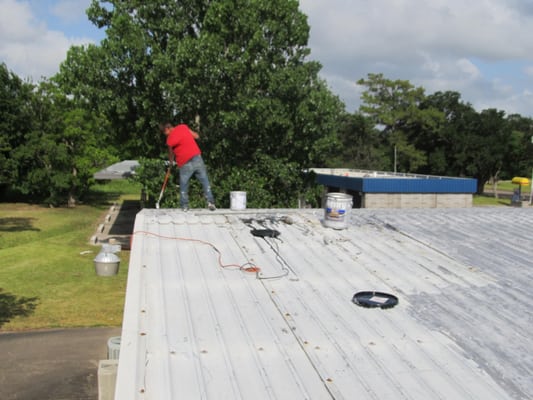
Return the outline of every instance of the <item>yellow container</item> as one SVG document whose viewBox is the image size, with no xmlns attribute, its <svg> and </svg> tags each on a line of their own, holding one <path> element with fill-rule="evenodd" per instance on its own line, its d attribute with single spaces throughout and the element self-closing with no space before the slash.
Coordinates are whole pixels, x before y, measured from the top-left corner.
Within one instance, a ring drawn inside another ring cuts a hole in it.
<svg viewBox="0 0 533 400">
<path fill-rule="evenodd" d="M 525 185 L 529 185 L 530 181 L 528 178 L 522 177 L 514 177 L 512 180 L 512 184 Z"/>
</svg>

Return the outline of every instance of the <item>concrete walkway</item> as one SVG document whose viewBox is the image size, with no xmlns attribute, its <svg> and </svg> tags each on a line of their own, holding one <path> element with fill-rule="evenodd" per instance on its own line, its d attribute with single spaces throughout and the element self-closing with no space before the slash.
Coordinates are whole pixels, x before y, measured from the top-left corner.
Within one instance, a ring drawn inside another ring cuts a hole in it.
<svg viewBox="0 0 533 400">
<path fill-rule="evenodd" d="M 141 210 L 140 201 L 127 200 L 120 204 L 115 204 L 111 206 L 104 218 L 100 223 L 90 241 L 92 245 L 111 244 L 120 244 L 122 250 L 129 250 L 131 237 L 133 231 L 136 214 Z"/>
<path fill-rule="evenodd" d="M 98 361 L 107 359 L 108 341 L 111 337 L 120 336 L 122 330 L 118 328 L 84 328 L 8 333 L 0 333 L 0 352 L 2 359 L 0 366 L 0 400 L 98 400 Z"/>
</svg>

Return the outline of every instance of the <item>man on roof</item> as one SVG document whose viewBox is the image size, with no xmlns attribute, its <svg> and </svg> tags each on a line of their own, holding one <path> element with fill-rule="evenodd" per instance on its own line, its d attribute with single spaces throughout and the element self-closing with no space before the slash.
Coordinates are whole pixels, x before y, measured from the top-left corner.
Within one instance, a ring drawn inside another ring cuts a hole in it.
<svg viewBox="0 0 533 400">
<path fill-rule="evenodd" d="M 175 161 L 179 169 L 180 203 L 181 209 L 188 212 L 189 206 L 189 199 L 188 192 L 189 182 L 193 174 L 198 180 L 202 186 L 208 209 L 212 211 L 216 209 L 214 197 L 212 193 L 206 167 L 201 155 L 201 151 L 196 141 L 199 137 L 198 133 L 192 130 L 185 124 L 180 124 L 173 126 L 169 123 L 160 124 L 160 130 L 167 136 L 166 143 L 169 149 L 169 156 L 171 161 Z"/>
</svg>

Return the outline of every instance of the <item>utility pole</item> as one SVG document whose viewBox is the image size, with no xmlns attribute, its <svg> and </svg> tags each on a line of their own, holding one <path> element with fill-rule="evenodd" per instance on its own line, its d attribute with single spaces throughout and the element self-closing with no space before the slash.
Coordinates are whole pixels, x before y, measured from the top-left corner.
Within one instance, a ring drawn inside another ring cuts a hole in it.
<svg viewBox="0 0 533 400">
<path fill-rule="evenodd" d="M 396 173 L 396 160 L 397 154 L 396 149 L 396 145 L 394 145 L 394 173 Z M 531 140 L 533 143 L 533 137 L 532 135 Z"/>
</svg>

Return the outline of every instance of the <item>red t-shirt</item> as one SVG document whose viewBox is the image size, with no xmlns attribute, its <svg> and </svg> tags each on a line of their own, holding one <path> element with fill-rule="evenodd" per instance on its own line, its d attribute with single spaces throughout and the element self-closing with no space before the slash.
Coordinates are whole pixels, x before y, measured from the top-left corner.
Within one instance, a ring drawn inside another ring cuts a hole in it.
<svg viewBox="0 0 533 400">
<path fill-rule="evenodd" d="M 201 154 L 200 148 L 198 146 L 187 125 L 183 124 L 179 124 L 172 129 L 166 140 L 167 145 L 172 148 L 178 167 L 182 166 L 194 157 Z"/>
</svg>

